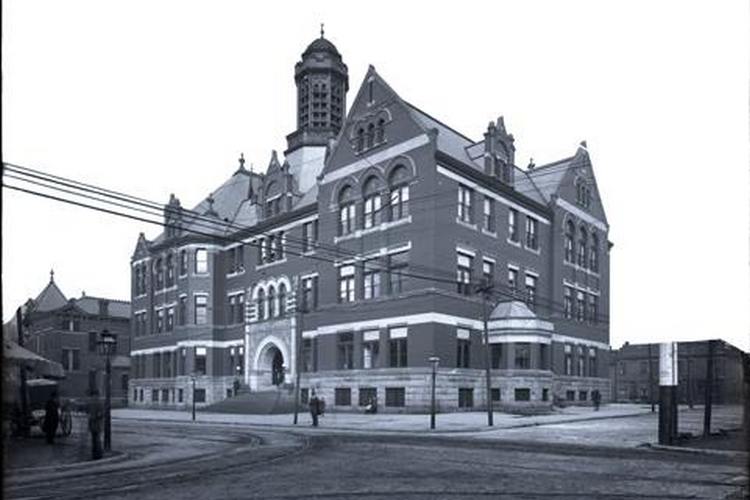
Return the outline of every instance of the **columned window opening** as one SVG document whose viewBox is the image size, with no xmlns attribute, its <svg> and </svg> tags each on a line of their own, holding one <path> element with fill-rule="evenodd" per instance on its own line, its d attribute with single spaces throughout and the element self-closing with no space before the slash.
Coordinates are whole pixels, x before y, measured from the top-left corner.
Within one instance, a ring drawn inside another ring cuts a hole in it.
<svg viewBox="0 0 750 500">
<path fill-rule="evenodd" d="M 459 185 L 458 190 L 458 219 L 463 222 L 472 223 L 472 203 L 473 191 L 469 188 L 463 185 Z"/>
<path fill-rule="evenodd" d="M 574 247 L 575 227 L 572 221 L 568 221 L 566 224 L 565 241 L 564 253 L 566 262 L 573 263 L 574 261 Z"/>
<path fill-rule="evenodd" d="M 457 255 L 457 291 L 461 294 L 471 294 L 472 270 L 472 263 L 473 259 L 471 256 L 459 253 Z"/>
<path fill-rule="evenodd" d="M 268 290 L 267 301 L 268 318 L 270 319 L 276 316 L 276 296 L 274 287 L 270 286 Z"/>
<path fill-rule="evenodd" d="M 278 309 L 278 315 L 282 317 L 286 315 L 286 298 L 287 292 L 285 283 L 279 284 L 278 297 L 279 304 Z"/>
<path fill-rule="evenodd" d="M 510 208 L 508 214 L 508 240 L 517 243 L 519 242 L 518 219 L 519 215 L 517 210 Z"/>
<path fill-rule="evenodd" d="M 355 300 L 355 270 L 353 264 L 339 267 L 339 302 L 343 303 L 352 302 Z"/>
<path fill-rule="evenodd" d="M 587 264 L 586 251 L 588 247 L 587 236 L 587 232 L 585 228 L 581 227 L 580 232 L 580 239 L 578 247 L 578 262 L 577 262 L 579 266 L 585 268 Z"/>
</svg>

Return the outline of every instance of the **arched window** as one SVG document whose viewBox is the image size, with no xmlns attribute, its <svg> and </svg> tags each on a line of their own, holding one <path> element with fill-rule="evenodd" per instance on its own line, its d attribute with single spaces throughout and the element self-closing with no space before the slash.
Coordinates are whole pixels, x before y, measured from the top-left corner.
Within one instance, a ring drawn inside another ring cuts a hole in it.
<svg viewBox="0 0 750 500">
<path fill-rule="evenodd" d="M 374 124 L 370 123 L 367 128 L 366 143 L 366 148 L 368 149 L 372 147 L 373 147 L 375 132 L 374 130 L 375 128 Z"/>
<path fill-rule="evenodd" d="M 353 189 L 349 186 L 345 186 L 339 194 L 339 235 L 347 235 L 354 231 L 355 225 L 356 210 L 353 198 Z"/>
<path fill-rule="evenodd" d="M 166 259 L 166 284 L 168 288 L 174 285 L 175 270 L 174 267 L 174 259 L 172 254 L 169 254 Z"/>
<path fill-rule="evenodd" d="M 273 286 L 269 287 L 267 299 L 268 305 L 268 319 L 272 318 L 276 316 L 276 311 L 275 302 L 276 298 L 275 291 Z"/>
<path fill-rule="evenodd" d="M 363 128 L 361 127 L 357 130 L 356 141 L 356 149 L 357 153 L 359 153 L 363 151 L 364 147 L 364 136 L 365 132 Z"/>
<path fill-rule="evenodd" d="M 382 118 L 380 118 L 377 123 L 376 133 L 376 137 L 375 140 L 376 144 L 380 144 L 384 142 L 385 141 L 384 136 L 384 128 L 385 120 Z"/>
<path fill-rule="evenodd" d="M 394 221 L 408 216 L 409 212 L 409 187 L 408 182 L 410 175 L 406 167 L 399 165 L 391 173 L 389 178 L 390 196 L 390 219 Z"/>
<path fill-rule="evenodd" d="M 133 276 L 133 295 L 138 296 L 136 295 L 140 295 L 140 266 L 135 266 Z"/>
<path fill-rule="evenodd" d="M 572 263 L 574 262 L 574 243 L 575 227 L 572 221 L 568 221 L 566 225 L 565 240 L 565 261 Z"/>
<path fill-rule="evenodd" d="M 263 289 L 259 289 L 257 293 L 256 306 L 257 318 L 259 321 L 265 319 L 265 294 Z"/>
<path fill-rule="evenodd" d="M 278 296 L 279 304 L 278 310 L 279 316 L 283 317 L 286 313 L 286 286 L 282 282 L 279 286 Z"/>
<path fill-rule="evenodd" d="M 382 196 L 380 191 L 381 189 L 380 183 L 376 177 L 372 176 L 365 182 L 364 189 L 364 228 L 366 229 L 380 224 L 381 220 Z"/>
<path fill-rule="evenodd" d="M 587 264 L 586 259 L 586 254 L 588 245 L 587 238 L 587 232 L 585 228 L 581 226 L 580 231 L 580 237 L 578 249 L 578 257 L 577 262 L 579 266 L 585 268 Z"/>
<path fill-rule="evenodd" d="M 589 254 L 589 268 L 591 271 L 598 272 L 598 251 L 599 249 L 598 238 L 596 234 L 592 232 L 591 239 L 591 244 Z"/>
</svg>

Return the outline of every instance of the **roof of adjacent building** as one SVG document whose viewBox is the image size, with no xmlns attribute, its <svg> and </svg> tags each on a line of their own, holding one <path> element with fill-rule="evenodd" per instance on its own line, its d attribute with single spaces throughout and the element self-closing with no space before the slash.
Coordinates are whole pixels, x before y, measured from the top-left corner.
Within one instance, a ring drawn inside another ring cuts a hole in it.
<svg viewBox="0 0 750 500">
<path fill-rule="evenodd" d="M 51 273 L 50 281 L 34 300 L 34 309 L 41 312 L 54 310 L 64 306 L 68 303 L 68 300 L 54 281 L 53 273 Z"/>
<path fill-rule="evenodd" d="M 93 315 L 99 315 L 100 310 L 99 305 L 102 300 L 108 302 L 108 316 L 115 317 L 126 318 L 130 317 L 131 309 L 130 302 L 126 301 L 99 297 L 82 294 L 81 298 L 68 299 L 63 293 L 54 281 L 54 270 L 50 274 L 50 281 L 35 299 L 30 299 L 23 307 L 23 312 L 30 310 L 33 312 L 51 312 L 72 305 L 78 308 L 85 313 Z M 10 321 L 15 323 L 15 317 Z"/>
<path fill-rule="evenodd" d="M 102 298 L 85 295 L 77 299 L 74 299 L 73 303 L 85 312 L 94 315 L 98 315 L 100 310 L 99 305 L 101 301 L 108 301 L 108 316 L 114 317 L 129 318 L 131 311 L 131 307 L 130 303 L 125 301 Z"/>
<path fill-rule="evenodd" d="M 490 320 L 499 319 L 534 319 L 538 317 L 534 312 L 530 310 L 526 303 L 516 300 L 506 301 L 498 303 L 491 313 L 489 317 Z"/>
</svg>

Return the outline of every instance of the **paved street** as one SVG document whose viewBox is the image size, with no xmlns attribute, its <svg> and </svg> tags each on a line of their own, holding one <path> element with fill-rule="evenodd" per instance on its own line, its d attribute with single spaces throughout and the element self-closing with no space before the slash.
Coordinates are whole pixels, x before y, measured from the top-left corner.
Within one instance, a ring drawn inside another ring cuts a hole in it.
<svg viewBox="0 0 750 500">
<path fill-rule="evenodd" d="M 297 430 L 230 424 L 126 420 L 118 418 L 116 444 L 129 454 L 128 459 L 67 470 L 63 469 L 6 476 L 5 498 L 131 498 L 136 499 L 197 498 L 363 498 L 438 499 L 467 498 L 548 498 L 569 499 L 592 498 L 680 498 L 721 499 L 737 493 L 743 478 L 743 460 L 717 455 L 702 455 L 626 447 L 583 446 L 571 443 L 549 443 L 480 438 L 495 433 L 466 433 L 459 435 L 380 434 L 301 427 Z M 548 426 L 533 426 L 540 433 Z"/>
</svg>

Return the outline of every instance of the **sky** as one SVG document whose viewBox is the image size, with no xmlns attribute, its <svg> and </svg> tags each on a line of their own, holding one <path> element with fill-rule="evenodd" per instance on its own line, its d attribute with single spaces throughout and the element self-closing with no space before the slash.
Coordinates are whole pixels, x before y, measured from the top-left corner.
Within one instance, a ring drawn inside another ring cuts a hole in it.
<svg viewBox="0 0 750 500">
<path fill-rule="evenodd" d="M 611 343 L 722 338 L 743 349 L 750 349 L 750 186 L 748 146 L 748 4 L 735 1 L 588 1 L 336 2 L 48 1 L 8 0 L 2 3 L 2 142 L 3 160 L 166 203 L 171 192 L 192 207 L 234 172 L 240 152 L 259 171 L 265 171 L 272 149 L 285 150 L 285 135 L 295 130 L 294 64 L 325 22 L 326 37 L 336 44 L 349 68 L 351 103 L 370 63 L 404 99 L 472 138 L 480 140 L 488 122 L 501 115 L 516 140 L 516 163 L 524 168 L 532 156 L 537 165 L 572 155 L 580 141 L 586 139 L 611 230 Z M 10 318 L 19 304 L 41 292 L 53 267 L 56 281 L 68 298 L 86 294 L 129 299 L 129 262 L 139 231 L 155 237 L 157 228 L 3 189 L 2 281 L 4 321 Z"/>
</svg>

